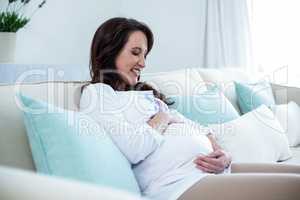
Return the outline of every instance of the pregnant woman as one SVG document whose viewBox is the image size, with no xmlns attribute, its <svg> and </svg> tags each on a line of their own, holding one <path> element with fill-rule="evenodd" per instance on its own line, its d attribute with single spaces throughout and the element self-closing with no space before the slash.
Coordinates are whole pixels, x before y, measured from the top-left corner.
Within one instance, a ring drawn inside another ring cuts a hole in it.
<svg viewBox="0 0 300 200">
<path fill-rule="evenodd" d="M 174 110 L 168 108 L 172 103 L 162 94 L 148 84 L 139 82 L 141 72 L 145 67 L 145 60 L 153 45 L 153 35 L 150 29 L 144 24 L 133 19 L 119 18 L 112 18 L 101 25 L 96 32 L 92 41 L 90 62 L 91 82 L 83 88 L 80 104 L 80 109 L 87 113 L 103 126 L 114 142 L 131 163 L 143 195 L 149 198 L 165 200 L 170 199 L 248 199 L 260 198 L 273 199 L 274 195 L 285 195 L 285 197 L 300 197 L 299 192 L 295 192 L 295 184 L 300 186 L 300 177 L 296 175 L 291 176 L 283 173 L 300 173 L 300 168 L 295 166 L 261 165 L 231 165 L 231 158 L 229 154 L 220 148 L 208 129 L 186 118 Z M 283 172 L 280 174 L 269 176 L 265 174 L 252 175 L 242 174 L 231 175 L 229 172 Z M 293 183 L 285 181 L 293 179 Z M 277 181 L 271 184 L 273 180 Z"/>
</svg>

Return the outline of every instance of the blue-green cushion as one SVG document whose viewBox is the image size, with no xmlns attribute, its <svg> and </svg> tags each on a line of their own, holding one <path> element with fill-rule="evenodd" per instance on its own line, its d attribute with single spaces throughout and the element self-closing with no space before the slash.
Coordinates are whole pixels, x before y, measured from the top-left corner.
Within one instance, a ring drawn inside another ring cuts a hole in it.
<svg viewBox="0 0 300 200">
<path fill-rule="evenodd" d="M 263 81 L 259 82 L 250 84 L 248 83 L 235 82 L 235 87 L 237 95 L 238 104 L 242 113 L 244 114 L 253 110 L 257 108 L 262 105 L 266 105 L 266 106 L 270 107 L 275 105 L 275 102 L 270 83 L 266 81 Z"/>
<path fill-rule="evenodd" d="M 190 96 L 178 96 L 171 98 L 175 103 L 170 107 L 175 109 L 186 117 L 203 125 L 222 123 L 230 121 L 235 119 L 239 117 L 239 114 L 227 98 L 219 90 L 215 88 L 216 89 L 211 89 L 196 95 Z"/>
<path fill-rule="evenodd" d="M 136 194 L 140 194 L 140 190 L 132 170 L 131 165 L 100 126 L 93 119 L 82 113 L 59 108 L 41 101 L 38 101 L 20 94 L 17 94 L 18 98 L 22 106 L 24 120 L 36 168 L 38 172 L 50 175 L 58 176 L 75 179 L 101 185 L 122 189 Z"/>
</svg>

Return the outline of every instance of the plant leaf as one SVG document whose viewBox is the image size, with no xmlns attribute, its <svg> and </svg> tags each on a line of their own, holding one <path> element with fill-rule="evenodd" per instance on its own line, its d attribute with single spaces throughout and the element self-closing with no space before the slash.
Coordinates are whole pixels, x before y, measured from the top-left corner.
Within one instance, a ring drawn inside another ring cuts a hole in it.
<svg viewBox="0 0 300 200">
<path fill-rule="evenodd" d="M 29 19 L 24 17 L 20 17 L 16 12 L 8 13 L 10 12 L 3 12 L 5 13 L 0 13 L 0 32 L 17 32 L 19 29 L 24 27 L 29 21 Z"/>
</svg>

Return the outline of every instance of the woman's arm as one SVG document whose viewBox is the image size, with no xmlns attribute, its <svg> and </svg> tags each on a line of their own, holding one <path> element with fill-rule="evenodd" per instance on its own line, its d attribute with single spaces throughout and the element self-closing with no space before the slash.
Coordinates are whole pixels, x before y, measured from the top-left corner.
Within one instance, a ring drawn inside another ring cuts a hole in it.
<svg viewBox="0 0 300 200">
<path fill-rule="evenodd" d="M 228 152 L 224 151 L 217 143 L 217 142 L 211 133 L 210 132 L 207 136 L 211 142 L 213 148 L 213 152 L 209 154 L 206 156 L 200 156 L 196 158 L 194 162 L 196 163 L 197 167 L 198 168 L 205 172 L 210 173 L 221 173 L 227 168 L 230 166 L 232 159 Z"/>
<path fill-rule="evenodd" d="M 84 89 L 80 100 L 80 111 L 88 115 L 97 121 L 105 130 L 109 134 L 111 138 L 121 151 L 132 164 L 135 164 L 143 160 L 159 146 L 163 141 L 163 136 L 156 130 L 151 127 L 148 123 L 136 124 L 128 123 L 128 122 L 124 114 L 124 102 L 119 98 L 114 90 L 108 85 L 101 83 L 96 84 L 91 84 Z"/>
</svg>

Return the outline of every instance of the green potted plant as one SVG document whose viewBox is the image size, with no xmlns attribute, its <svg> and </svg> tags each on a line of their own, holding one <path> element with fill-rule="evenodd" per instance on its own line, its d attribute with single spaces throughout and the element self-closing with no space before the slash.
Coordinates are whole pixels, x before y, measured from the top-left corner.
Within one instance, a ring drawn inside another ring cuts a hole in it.
<svg viewBox="0 0 300 200">
<path fill-rule="evenodd" d="M 20 29 L 26 26 L 37 10 L 43 7 L 47 0 L 40 1 L 35 10 L 34 10 L 28 15 L 26 14 L 27 8 L 31 1 L 32 0 L 8 0 L 0 2 L 0 62 L 6 62 L 6 63 L 14 61 L 15 48 L 16 44 L 16 32 Z"/>
</svg>

